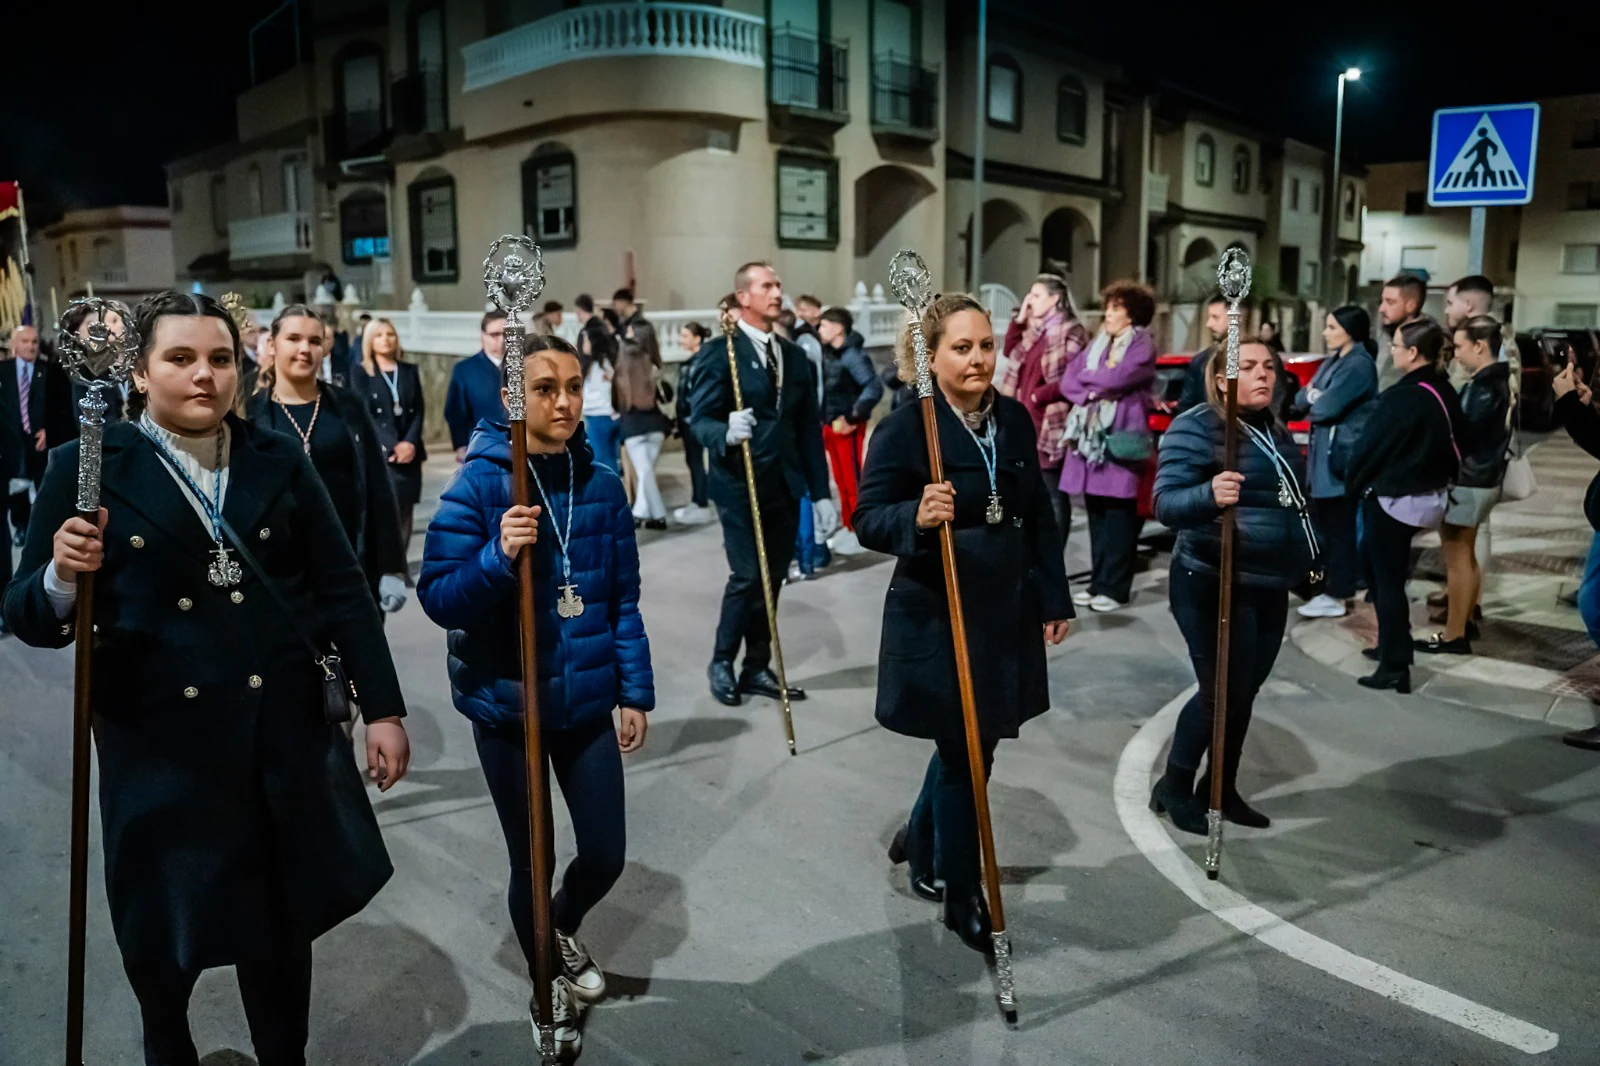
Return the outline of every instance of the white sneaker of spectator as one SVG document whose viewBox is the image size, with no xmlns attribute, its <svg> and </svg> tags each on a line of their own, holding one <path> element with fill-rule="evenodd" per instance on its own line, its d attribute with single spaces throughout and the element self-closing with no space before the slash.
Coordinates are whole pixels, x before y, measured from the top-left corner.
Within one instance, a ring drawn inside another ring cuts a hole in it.
<svg viewBox="0 0 1600 1066">
<path fill-rule="evenodd" d="M 694 503 L 691 503 L 675 510 L 672 515 L 678 523 L 688 525 L 696 525 L 708 523 L 713 519 L 714 513 L 711 509 Z"/>
<path fill-rule="evenodd" d="M 1297 613 L 1301 616 L 1307 618 L 1334 618 L 1346 616 L 1347 609 L 1343 601 L 1325 594 L 1320 594 L 1297 608 Z"/>
</svg>

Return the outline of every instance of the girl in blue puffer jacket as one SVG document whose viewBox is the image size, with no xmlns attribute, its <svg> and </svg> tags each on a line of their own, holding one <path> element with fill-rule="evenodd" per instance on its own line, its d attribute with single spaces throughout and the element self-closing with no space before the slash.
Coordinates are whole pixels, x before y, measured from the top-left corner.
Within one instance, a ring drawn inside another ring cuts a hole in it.
<svg viewBox="0 0 1600 1066">
<path fill-rule="evenodd" d="M 551 904 L 564 972 L 557 989 L 557 1036 L 564 1059 L 576 1055 L 580 1040 L 571 1008 L 597 1002 L 605 993 L 604 975 L 576 936 L 584 916 L 605 896 L 622 872 L 625 858 L 625 818 L 621 755 L 642 747 L 654 698 L 649 646 L 639 610 L 640 568 L 632 514 L 618 474 L 596 463 L 582 421 L 582 378 L 577 353 L 558 337 L 529 337 L 526 359 L 526 431 L 534 507 L 511 507 L 511 454 L 507 425 L 482 421 L 473 432 L 465 464 L 443 496 L 428 530 L 418 596 L 428 616 L 448 630 L 448 664 L 454 706 L 471 720 L 480 761 L 506 838 L 511 864 L 509 907 L 513 925 L 532 969 L 534 938 L 514 560 L 521 549 L 533 552 L 540 716 L 543 745 L 572 817 L 577 852 Z"/>
</svg>

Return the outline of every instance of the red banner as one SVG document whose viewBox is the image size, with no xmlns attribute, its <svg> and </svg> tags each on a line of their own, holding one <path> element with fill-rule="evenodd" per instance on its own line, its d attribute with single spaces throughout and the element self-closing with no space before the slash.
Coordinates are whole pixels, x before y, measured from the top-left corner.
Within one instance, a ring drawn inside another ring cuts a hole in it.
<svg viewBox="0 0 1600 1066">
<path fill-rule="evenodd" d="M 32 310 L 28 303 L 24 266 L 27 260 L 21 190 L 18 181 L 0 182 L 0 333 L 7 333 L 18 325 L 32 322 Z"/>
</svg>

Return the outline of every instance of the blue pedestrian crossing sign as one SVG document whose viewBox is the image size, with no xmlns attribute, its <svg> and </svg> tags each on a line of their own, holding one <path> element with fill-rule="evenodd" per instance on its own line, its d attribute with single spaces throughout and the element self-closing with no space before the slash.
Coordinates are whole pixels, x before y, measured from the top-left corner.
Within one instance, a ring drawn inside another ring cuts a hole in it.
<svg viewBox="0 0 1600 1066">
<path fill-rule="evenodd" d="M 1538 103 L 1443 109 L 1434 112 L 1428 200 L 1429 206 L 1482 206 L 1527 204 L 1532 199 L 1540 110 Z"/>
</svg>

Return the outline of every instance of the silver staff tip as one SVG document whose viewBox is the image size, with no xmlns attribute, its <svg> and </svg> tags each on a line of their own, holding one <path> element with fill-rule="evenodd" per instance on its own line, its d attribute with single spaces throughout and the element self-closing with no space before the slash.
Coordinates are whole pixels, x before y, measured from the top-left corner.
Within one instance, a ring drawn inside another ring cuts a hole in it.
<svg viewBox="0 0 1600 1066">
<path fill-rule="evenodd" d="M 889 270 L 890 289 L 898 302 L 918 316 L 932 299 L 932 282 L 931 273 L 922 257 L 914 250 L 902 249 L 892 257 Z"/>
<path fill-rule="evenodd" d="M 62 366 L 75 381 L 86 386 L 98 381 L 116 384 L 129 379 L 141 343 L 132 312 L 119 301 L 96 297 L 72 300 L 59 320 L 59 332 L 56 342 L 58 355 Z"/>
<path fill-rule="evenodd" d="M 546 282 L 541 248 L 532 239 L 522 235 L 508 234 L 495 239 L 484 261 L 484 281 L 489 299 L 510 317 L 528 309 L 542 292 Z"/>
<path fill-rule="evenodd" d="M 1215 880 L 1219 871 L 1223 834 L 1223 821 L 1221 811 L 1216 809 L 1207 810 L 1207 840 L 1204 859 L 1204 864 L 1210 879 Z"/>
<path fill-rule="evenodd" d="M 1236 246 L 1226 250 L 1219 261 L 1217 268 L 1217 276 L 1220 290 L 1225 298 L 1234 304 L 1249 294 L 1252 278 L 1252 268 L 1248 253 L 1242 248 Z"/>
</svg>

